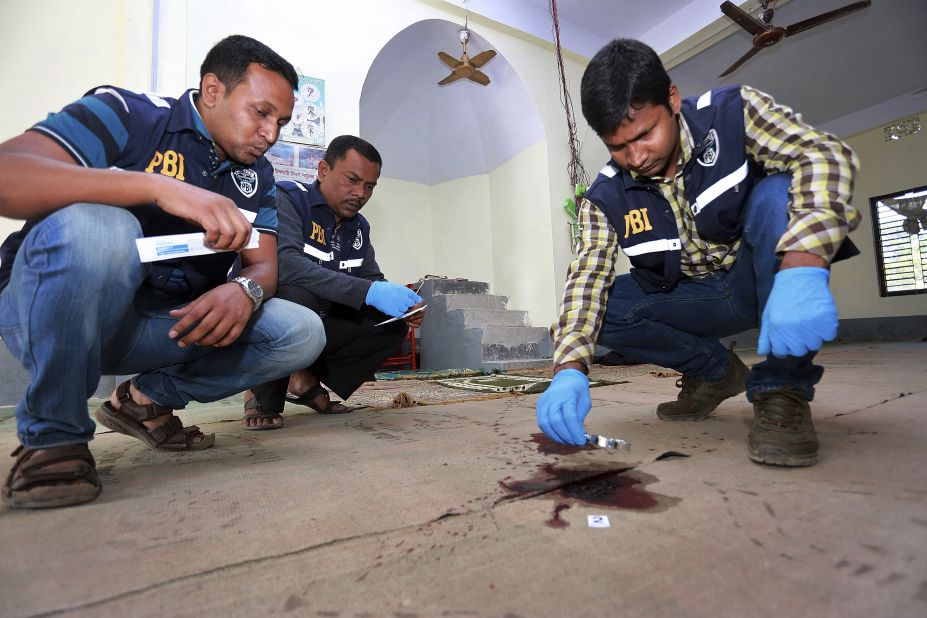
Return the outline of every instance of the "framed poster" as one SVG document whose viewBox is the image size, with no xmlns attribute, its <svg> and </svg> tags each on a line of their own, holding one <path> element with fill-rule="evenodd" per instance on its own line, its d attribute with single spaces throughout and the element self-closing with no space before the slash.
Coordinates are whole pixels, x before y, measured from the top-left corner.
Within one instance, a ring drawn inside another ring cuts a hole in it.
<svg viewBox="0 0 927 618">
<path fill-rule="evenodd" d="M 325 131 L 324 80 L 306 76 L 299 76 L 293 113 L 291 121 L 281 129 L 279 140 L 319 146 L 325 145 Z"/>
<path fill-rule="evenodd" d="M 316 180 L 318 173 L 318 164 L 325 155 L 325 149 L 298 144 L 278 141 L 265 155 L 274 168 L 275 181 L 292 180 L 308 184 Z"/>
</svg>

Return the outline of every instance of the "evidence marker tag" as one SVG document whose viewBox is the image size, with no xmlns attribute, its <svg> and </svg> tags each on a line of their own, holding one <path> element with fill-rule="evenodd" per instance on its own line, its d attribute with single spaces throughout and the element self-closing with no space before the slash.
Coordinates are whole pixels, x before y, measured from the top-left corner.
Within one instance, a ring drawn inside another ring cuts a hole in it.
<svg viewBox="0 0 927 618">
<path fill-rule="evenodd" d="M 588 526 L 591 528 L 610 528 L 610 522 L 608 516 L 604 515 L 587 515 Z"/>
</svg>

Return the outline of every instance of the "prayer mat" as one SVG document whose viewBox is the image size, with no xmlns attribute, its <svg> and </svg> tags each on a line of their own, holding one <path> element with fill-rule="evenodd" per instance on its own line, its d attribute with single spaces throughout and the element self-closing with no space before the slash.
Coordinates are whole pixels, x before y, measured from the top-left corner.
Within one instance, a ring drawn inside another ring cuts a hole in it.
<svg viewBox="0 0 927 618">
<path fill-rule="evenodd" d="M 552 379 L 539 376 L 528 376 L 509 374 L 494 374 L 444 379 L 437 379 L 437 383 L 453 388 L 485 392 L 504 393 L 513 393 L 518 392 L 528 394 L 544 392 Z M 625 383 L 628 381 L 613 382 L 601 380 L 590 380 L 590 387 L 601 386 L 609 384 Z"/>
<path fill-rule="evenodd" d="M 402 370 L 386 372 L 377 372 L 374 377 L 379 381 L 404 380 L 432 380 L 442 378 L 448 378 L 485 375 L 486 372 L 478 370 L 465 368 L 458 368 L 456 369 L 424 370 Z"/>
</svg>

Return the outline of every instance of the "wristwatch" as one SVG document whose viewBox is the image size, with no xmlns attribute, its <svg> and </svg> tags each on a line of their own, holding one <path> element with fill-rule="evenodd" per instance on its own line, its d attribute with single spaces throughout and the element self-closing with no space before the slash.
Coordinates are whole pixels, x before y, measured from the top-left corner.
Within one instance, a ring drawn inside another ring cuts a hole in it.
<svg viewBox="0 0 927 618">
<path fill-rule="evenodd" d="M 239 275 L 232 280 L 241 286 L 254 305 L 253 312 L 257 310 L 263 301 L 263 290 L 260 285 L 251 279 Z"/>
</svg>

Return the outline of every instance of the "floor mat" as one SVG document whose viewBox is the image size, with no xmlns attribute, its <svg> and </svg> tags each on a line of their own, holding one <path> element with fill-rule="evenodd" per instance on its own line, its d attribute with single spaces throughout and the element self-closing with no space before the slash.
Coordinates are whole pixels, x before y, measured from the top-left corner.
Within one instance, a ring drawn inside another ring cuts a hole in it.
<svg viewBox="0 0 927 618">
<path fill-rule="evenodd" d="M 528 376 L 509 374 L 499 374 L 443 379 L 439 379 L 435 382 L 452 388 L 484 392 L 505 393 L 524 393 L 528 394 L 544 392 L 552 380 L 549 378 L 538 376 Z M 598 380 L 590 380 L 590 387 L 626 382 L 628 381 L 617 382 Z"/>
<path fill-rule="evenodd" d="M 401 370 L 386 372 L 378 372 L 374 374 L 377 381 L 408 380 L 430 380 L 442 378 L 464 377 L 469 376 L 485 375 L 486 372 L 479 370 L 464 368 L 458 369 L 422 370 L 424 369 L 412 370 Z"/>
<path fill-rule="evenodd" d="M 553 373 L 553 368 L 531 369 L 518 369 L 518 374 L 486 374 L 478 370 L 466 369 L 438 370 L 433 373 L 467 371 L 476 375 L 464 377 L 457 374 L 453 377 L 480 378 L 511 380 L 518 378 L 516 383 L 496 383 L 495 388 L 487 388 L 483 380 L 464 386 L 460 384 L 443 384 L 441 379 L 425 379 L 410 374 L 415 372 L 389 372 L 399 374 L 396 378 L 381 379 L 363 384 L 345 403 L 354 406 L 364 406 L 375 409 L 387 409 L 400 405 L 400 401 L 409 402 L 413 405 L 448 404 L 466 401 L 501 398 L 541 392 L 545 389 Z M 652 365 L 606 367 L 593 364 L 590 368 L 590 381 L 593 386 L 626 383 L 629 377 L 653 373 L 658 368 Z M 533 384 L 525 384 L 525 380 L 532 382 L 538 390 L 530 390 Z M 668 376 L 677 376 L 676 372 L 668 372 Z M 446 376 L 446 380 L 451 381 L 452 376 Z"/>
</svg>

